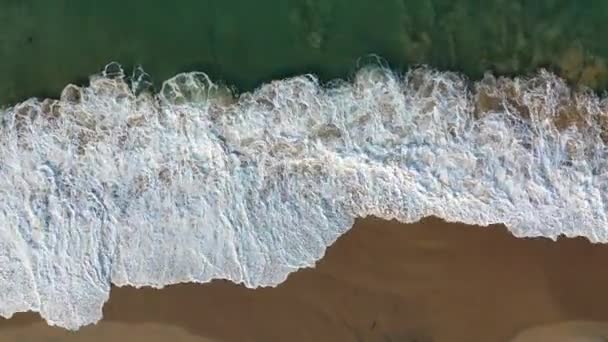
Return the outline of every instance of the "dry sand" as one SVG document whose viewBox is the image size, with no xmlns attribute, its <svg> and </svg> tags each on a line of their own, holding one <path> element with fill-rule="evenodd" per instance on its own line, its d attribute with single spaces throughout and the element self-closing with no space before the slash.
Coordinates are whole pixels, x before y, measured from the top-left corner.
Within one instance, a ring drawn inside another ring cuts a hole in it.
<svg viewBox="0 0 608 342">
<path fill-rule="evenodd" d="M 593 245 L 583 239 L 562 239 L 556 242 L 545 239 L 516 239 L 501 226 L 482 228 L 448 223 L 432 218 L 407 225 L 372 218 L 358 221 L 353 229 L 338 240 L 315 269 L 306 269 L 293 274 L 280 287 L 251 290 L 223 281 L 202 285 L 174 285 L 161 290 L 124 288 L 114 288 L 104 310 L 105 319 L 99 324 L 74 333 L 46 327 L 35 314 L 18 314 L 13 319 L 0 321 L 0 342 L 45 341 L 63 342 L 82 341 L 181 341 L 188 342 L 263 341 L 407 341 L 411 342 L 448 341 L 511 341 L 523 342 L 540 341 L 608 341 L 608 314 L 608 245 Z M 604 339 L 590 339 L 604 334 Z"/>
</svg>

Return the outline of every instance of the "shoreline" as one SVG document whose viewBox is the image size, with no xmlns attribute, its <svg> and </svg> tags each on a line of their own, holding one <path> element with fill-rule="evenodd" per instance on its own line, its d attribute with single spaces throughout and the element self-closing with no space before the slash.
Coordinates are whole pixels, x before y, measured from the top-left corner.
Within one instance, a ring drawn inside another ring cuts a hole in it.
<svg viewBox="0 0 608 342">
<path fill-rule="evenodd" d="M 608 296 L 604 290 L 608 285 L 608 273 L 603 272 L 602 262 L 608 258 L 608 245 L 593 244 L 582 238 L 552 240 L 541 238 L 517 239 L 501 225 L 479 227 L 446 222 L 432 217 L 413 224 L 405 224 L 373 218 L 361 219 L 331 247 L 315 267 L 297 271 L 276 288 L 249 289 L 224 281 L 216 281 L 206 284 L 184 284 L 172 285 L 160 290 L 149 288 L 113 287 L 109 300 L 104 306 L 104 319 L 96 326 L 84 327 L 83 331 L 99 329 L 107 322 L 134 324 L 150 323 L 174 326 L 214 341 L 269 341 L 289 339 L 295 341 L 324 340 L 365 341 L 402 340 L 413 337 L 423 341 L 505 341 L 521 331 L 535 326 L 575 320 L 608 321 Z M 8 320 L 0 320 L 0 331 L 41 321 L 37 314 L 21 313 Z"/>
<path fill-rule="evenodd" d="M 467 92 L 464 80 L 451 74 L 429 71 L 414 73 L 406 80 L 396 80 L 390 74 L 363 69 L 355 82 L 324 91 L 314 79 L 304 77 L 273 83 L 229 105 L 211 93 L 209 79 L 190 74 L 169 84 L 161 99 L 135 98 L 123 81 L 97 79 L 90 88 L 67 92 L 58 103 L 30 103 L 9 112 L 4 138 L 5 181 L 5 203 L 6 226 L 20 230 L 6 237 L 5 265 L 3 315 L 32 308 L 52 322 L 73 329 L 100 319 L 112 284 L 162 286 L 190 279 L 204 284 L 212 279 L 228 279 L 251 288 L 281 283 L 293 270 L 314 265 L 330 244 L 353 224 L 354 217 L 373 215 L 409 223 L 431 213 L 451 221 L 481 224 L 504 222 L 515 236 L 584 236 L 595 242 L 608 242 L 604 227 L 605 137 L 602 132 L 606 103 L 589 94 L 573 97 L 563 81 L 548 73 L 524 82 L 488 78 L 474 98 Z M 595 120 L 577 130 L 576 115 Z M 189 99 L 205 101 L 202 106 L 188 105 Z M 31 220 L 29 207 L 34 206 L 36 217 Z M 36 197 L 22 197 L 37 188 Z M 27 179 L 40 180 L 32 186 Z M 512 101 L 518 95 L 524 102 Z"/>
</svg>

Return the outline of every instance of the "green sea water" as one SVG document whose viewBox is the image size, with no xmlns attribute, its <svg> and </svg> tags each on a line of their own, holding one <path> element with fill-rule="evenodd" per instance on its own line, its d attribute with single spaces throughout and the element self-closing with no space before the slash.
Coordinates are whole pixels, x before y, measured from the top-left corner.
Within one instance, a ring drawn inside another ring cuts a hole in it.
<svg viewBox="0 0 608 342">
<path fill-rule="evenodd" d="M 499 74 L 527 74 L 545 66 L 573 83 L 582 83 L 596 89 L 605 89 L 608 84 L 608 44 L 604 40 L 608 35 L 608 1 L 602 0 L 265 0 L 250 1 L 234 0 L 177 0 L 172 2 L 156 0 L 0 0 L 0 105 L 6 105 L 33 96 L 56 96 L 67 83 L 86 83 L 88 76 L 97 72 L 110 61 L 117 61 L 128 69 L 140 64 L 157 84 L 181 71 L 205 71 L 216 80 L 222 80 L 241 91 L 250 89 L 268 80 L 304 73 L 315 73 L 323 80 L 348 77 L 362 64 L 374 59 L 369 54 L 379 55 L 390 68 L 402 70 L 417 64 L 426 64 L 439 69 L 459 71 L 474 79 L 489 71 Z"/>
</svg>

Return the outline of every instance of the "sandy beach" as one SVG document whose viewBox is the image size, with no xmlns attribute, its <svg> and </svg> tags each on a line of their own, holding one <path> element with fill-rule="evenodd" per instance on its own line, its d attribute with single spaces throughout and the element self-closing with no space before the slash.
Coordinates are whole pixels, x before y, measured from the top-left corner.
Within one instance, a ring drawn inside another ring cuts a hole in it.
<svg viewBox="0 0 608 342">
<path fill-rule="evenodd" d="M 357 221 L 353 229 L 339 239 L 314 269 L 306 269 L 293 274 L 280 287 L 252 290 L 220 280 L 205 285 L 181 284 L 161 289 L 113 288 L 110 301 L 104 307 L 104 321 L 75 333 L 47 327 L 36 314 L 19 314 L 9 320 L 0 320 L 1 342 L 34 341 L 184 341 L 201 342 L 220 341 L 436 341 L 594 341 L 591 337 L 608 336 L 608 308 L 608 274 L 604 266 L 608 256 L 608 245 L 591 245 L 586 239 L 561 239 L 557 242 L 544 239 L 516 239 L 503 226 L 475 227 L 429 218 L 413 225 L 368 218 Z"/>
</svg>

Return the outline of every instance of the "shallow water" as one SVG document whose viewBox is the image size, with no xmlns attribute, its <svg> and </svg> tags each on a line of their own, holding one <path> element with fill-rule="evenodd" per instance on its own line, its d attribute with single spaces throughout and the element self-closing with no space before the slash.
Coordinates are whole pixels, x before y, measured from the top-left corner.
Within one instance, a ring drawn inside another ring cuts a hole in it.
<svg viewBox="0 0 608 342">
<path fill-rule="evenodd" d="M 0 0 L 0 104 L 14 103 L 30 96 L 56 96 L 68 82 L 85 82 L 105 64 L 114 60 L 130 68 L 140 63 L 154 78 L 157 85 L 181 71 L 203 71 L 242 90 L 250 90 L 266 81 L 315 71 L 322 80 L 338 77 L 343 78 L 357 71 L 357 60 L 371 54 L 381 55 L 394 70 L 422 63 L 444 70 L 459 71 L 478 79 L 488 70 L 511 74 L 526 74 L 537 70 L 539 66 L 549 66 L 567 79 L 603 89 L 608 79 L 605 60 L 608 55 L 608 46 L 599 38 L 607 35 L 608 4 L 601 0 L 476 1 L 426 0 L 264 0 L 252 2 L 231 0 L 182 0 L 171 6 L 160 0 L 108 0 L 101 2 L 58 0 L 51 5 L 45 0 Z"/>
</svg>

